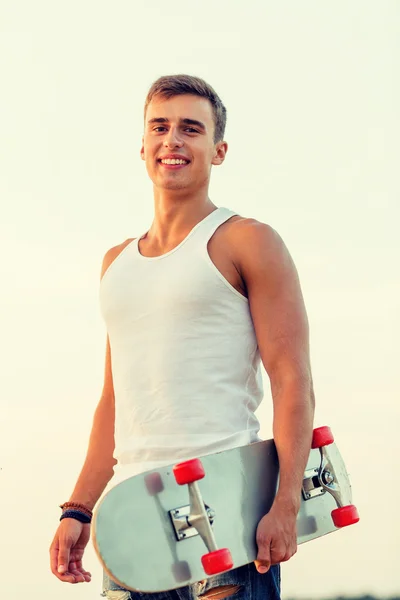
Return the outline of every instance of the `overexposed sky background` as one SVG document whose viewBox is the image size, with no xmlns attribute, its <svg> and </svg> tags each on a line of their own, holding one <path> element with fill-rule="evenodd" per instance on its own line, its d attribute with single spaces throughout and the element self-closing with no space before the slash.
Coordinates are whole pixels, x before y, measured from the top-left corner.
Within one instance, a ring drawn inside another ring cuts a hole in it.
<svg viewBox="0 0 400 600">
<path fill-rule="evenodd" d="M 213 202 L 272 225 L 282 235 L 298 267 L 310 320 L 313 375 L 317 400 L 316 425 L 330 424 L 350 472 L 355 503 L 361 515 L 360 524 L 300 547 L 296 556 L 283 566 L 283 597 L 324 598 L 337 594 L 371 593 L 382 596 L 399 593 L 398 540 L 400 528 L 398 471 L 400 400 L 398 339 L 400 334 L 399 232 L 399 141 L 400 3 L 395 1 L 282 2 L 225 0 L 182 3 L 84 0 L 60 3 L 47 0 L 0 2 L 0 236 L 2 247 L 0 311 L 1 326 L 0 515 L 2 595 L 8 598 L 95 600 L 101 592 L 101 569 L 92 547 L 87 548 L 84 564 L 92 573 L 92 583 L 73 586 L 59 582 L 49 570 L 48 548 L 58 525 L 59 504 L 68 499 L 84 461 L 93 414 L 101 393 L 106 335 L 97 300 L 102 256 L 111 246 L 147 231 L 153 215 L 152 186 L 139 155 L 144 98 L 151 83 L 162 74 L 186 73 L 201 76 L 214 86 L 228 109 L 227 140 L 230 148 L 224 166 L 214 169 L 210 191 Z M 266 396 L 259 412 L 264 437 L 270 437 L 271 411 L 267 378 Z"/>
</svg>

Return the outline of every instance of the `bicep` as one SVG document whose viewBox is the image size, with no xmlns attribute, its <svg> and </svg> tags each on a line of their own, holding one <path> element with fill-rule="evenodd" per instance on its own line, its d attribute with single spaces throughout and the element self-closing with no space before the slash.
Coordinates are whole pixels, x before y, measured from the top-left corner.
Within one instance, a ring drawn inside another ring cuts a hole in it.
<svg viewBox="0 0 400 600">
<path fill-rule="evenodd" d="M 253 242 L 251 249 L 243 252 L 242 273 L 248 291 L 249 305 L 262 361 L 269 376 L 278 380 L 310 376 L 309 355 L 309 334 L 308 321 L 299 279 L 295 265 L 285 245 L 277 233 L 267 226 L 258 223 L 253 232 Z"/>
</svg>

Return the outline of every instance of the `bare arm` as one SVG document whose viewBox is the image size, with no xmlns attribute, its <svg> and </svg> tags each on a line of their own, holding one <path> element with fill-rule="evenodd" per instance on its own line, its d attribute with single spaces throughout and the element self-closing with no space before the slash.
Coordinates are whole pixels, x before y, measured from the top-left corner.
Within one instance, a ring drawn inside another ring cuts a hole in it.
<svg viewBox="0 0 400 600">
<path fill-rule="evenodd" d="M 264 573 L 273 565 L 289 559 L 297 550 L 296 518 L 300 507 L 302 482 L 311 444 L 314 413 L 314 399 L 309 354 L 308 322 L 296 269 L 287 249 L 278 234 L 268 226 L 253 220 L 241 222 L 238 243 L 239 253 L 237 267 L 247 287 L 250 310 L 254 325 L 261 357 L 270 379 L 274 410 L 273 433 L 278 455 L 280 472 L 278 490 L 270 511 L 259 522 L 256 534 L 258 552 L 255 564 L 260 573 Z"/>
<path fill-rule="evenodd" d="M 104 383 L 101 397 L 95 412 L 86 459 L 70 499 L 70 501 L 79 503 L 93 509 L 113 474 L 113 467 L 116 462 L 113 457 L 114 447 L 115 404 L 111 362 L 111 354 L 109 340 L 107 336 Z M 50 546 L 50 566 L 52 573 L 60 580 L 67 583 L 91 582 L 91 575 L 83 566 L 83 556 L 85 548 L 90 538 L 90 523 L 85 524 L 74 518 L 63 518 L 60 523 Z M 101 276 L 103 276 L 108 267 L 124 247 L 123 244 L 109 250 L 106 254 L 103 261 Z"/>
<path fill-rule="evenodd" d="M 85 461 L 69 501 L 83 504 L 89 508 L 93 508 L 113 475 L 113 467 L 116 463 L 113 454 L 115 446 L 114 437 L 115 415 L 115 401 L 111 363 L 111 353 L 109 340 L 107 335 L 106 349 L 104 383 L 101 397 L 95 412 Z M 122 249 L 123 245 L 112 248 L 106 254 L 102 263 L 101 277 Z"/>
<path fill-rule="evenodd" d="M 268 226 L 252 220 L 248 220 L 241 225 L 240 270 L 247 287 L 250 309 L 262 360 L 270 379 L 274 410 L 273 433 L 280 463 L 280 481 L 275 503 L 279 503 L 285 510 L 297 514 L 300 504 L 302 480 L 310 450 L 314 413 L 314 399 L 309 354 L 309 339 L 308 322 L 296 269 L 287 249 L 278 234 Z"/>
<path fill-rule="evenodd" d="M 107 337 L 106 354 L 105 383 L 103 392 L 95 412 L 85 461 L 72 494 L 69 501 L 81 503 L 92 510 L 113 475 L 113 466 L 117 463 L 113 457 L 114 445 L 114 425 L 115 421 L 114 398 L 112 387 L 112 383 L 109 341 Z"/>
</svg>

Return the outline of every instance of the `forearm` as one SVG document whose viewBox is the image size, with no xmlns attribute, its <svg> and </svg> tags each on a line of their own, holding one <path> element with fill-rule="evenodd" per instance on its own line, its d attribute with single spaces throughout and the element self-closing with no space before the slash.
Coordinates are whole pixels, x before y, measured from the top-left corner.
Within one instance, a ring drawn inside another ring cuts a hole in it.
<svg viewBox="0 0 400 600">
<path fill-rule="evenodd" d="M 70 498 L 69 501 L 83 504 L 92 510 L 113 475 L 113 467 L 117 461 L 113 458 L 114 446 L 114 409 L 110 406 L 110 402 L 101 400 L 97 408 L 94 417 L 86 458 L 82 469 Z"/>
<path fill-rule="evenodd" d="M 313 427 L 314 411 L 314 396 L 311 378 L 302 377 L 280 386 L 273 391 L 274 407 L 273 434 L 279 460 L 279 483 L 275 502 L 280 504 L 289 510 L 293 510 L 297 513 L 300 507 L 301 491 L 304 473 L 310 452 Z"/>
</svg>

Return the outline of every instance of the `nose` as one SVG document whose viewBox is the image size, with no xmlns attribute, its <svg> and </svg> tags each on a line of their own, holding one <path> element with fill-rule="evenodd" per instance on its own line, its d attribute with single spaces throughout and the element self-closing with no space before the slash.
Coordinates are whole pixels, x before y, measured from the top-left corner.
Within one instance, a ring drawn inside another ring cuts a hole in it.
<svg viewBox="0 0 400 600">
<path fill-rule="evenodd" d="M 177 129 L 173 127 L 171 127 L 168 132 L 164 139 L 164 146 L 167 148 L 174 148 L 179 147 L 179 148 L 183 146 L 183 142 L 179 137 Z"/>
</svg>

